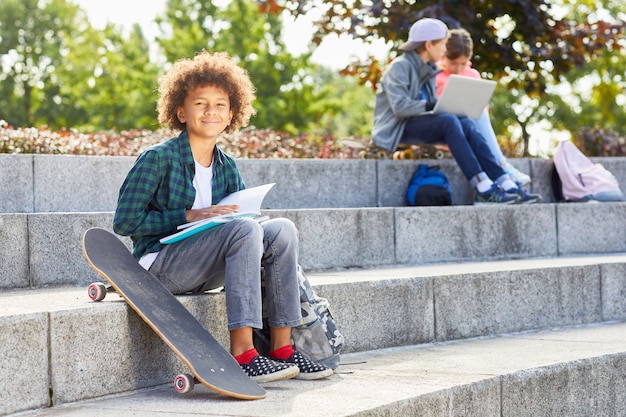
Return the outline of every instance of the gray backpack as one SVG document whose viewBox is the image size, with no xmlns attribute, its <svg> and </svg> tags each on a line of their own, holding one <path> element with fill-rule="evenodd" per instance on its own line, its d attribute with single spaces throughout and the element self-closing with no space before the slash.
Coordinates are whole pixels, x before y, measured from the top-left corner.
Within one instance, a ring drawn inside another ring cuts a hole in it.
<svg viewBox="0 0 626 417">
<path fill-rule="evenodd" d="M 296 350 L 305 353 L 312 359 L 333 369 L 337 368 L 340 364 L 340 352 L 345 339 L 338 329 L 331 311 L 328 300 L 320 297 L 315 293 L 300 266 L 298 266 L 298 272 L 302 317 L 303 322 L 300 326 L 292 328 L 292 337 Z"/>
<path fill-rule="evenodd" d="M 344 338 L 338 329 L 330 309 L 328 300 L 320 297 L 315 293 L 301 267 L 298 265 L 298 276 L 302 317 L 302 324 L 292 329 L 292 340 L 296 350 L 305 354 L 310 358 L 333 369 L 337 368 L 340 364 L 340 352 L 344 343 Z M 269 333 L 269 326 L 265 317 L 263 329 L 255 329 L 254 334 L 255 346 L 261 355 L 268 355 L 270 338 Z"/>
</svg>

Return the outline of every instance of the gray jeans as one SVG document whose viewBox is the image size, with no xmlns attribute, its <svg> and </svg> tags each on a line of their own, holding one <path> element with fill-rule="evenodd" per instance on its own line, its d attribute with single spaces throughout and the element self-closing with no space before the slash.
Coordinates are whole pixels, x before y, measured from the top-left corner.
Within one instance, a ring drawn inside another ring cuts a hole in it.
<svg viewBox="0 0 626 417">
<path fill-rule="evenodd" d="M 200 233 L 182 241 L 164 247 L 150 268 L 151 272 L 174 294 L 202 292 L 225 286 L 228 331 L 244 327 L 262 328 L 262 313 L 261 266 L 265 272 L 265 294 L 269 325 L 273 327 L 293 327 L 301 324 L 299 289 L 297 274 L 298 258 L 298 234 L 294 224 L 289 219 L 277 218 L 260 223 L 251 219 L 238 219 Z"/>
</svg>

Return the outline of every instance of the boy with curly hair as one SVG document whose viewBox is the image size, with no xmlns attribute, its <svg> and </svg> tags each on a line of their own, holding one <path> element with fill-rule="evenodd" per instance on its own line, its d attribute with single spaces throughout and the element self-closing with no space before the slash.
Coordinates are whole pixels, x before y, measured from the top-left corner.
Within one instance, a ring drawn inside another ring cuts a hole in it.
<svg viewBox="0 0 626 417">
<path fill-rule="evenodd" d="M 291 327 L 301 324 L 301 315 L 297 274 L 298 260 L 298 241 L 297 230 L 292 222 L 281 217 L 260 223 L 250 218 L 237 219 L 169 245 L 160 244 L 159 239 L 176 232 L 179 225 L 223 214 L 237 212 L 238 205 L 216 205 L 223 197 L 246 188 L 234 159 L 221 151 L 216 142 L 222 132 L 232 132 L 248 124 L 255 112 L 252 105 L 255 95 L 255 89 L 247 73 L 227 53 L 210 53 L 203 51 L 192 59 L 181 59 L 159 80 L 158 119 L 162 125 L 181 131 L 180 135 L 148 149 L 140 155 L 128 174 L 120 190 L 113 226 L 115 232 L 132 238 L 134 255 L 141 265 L 152 273 L 174 294 L 199 293 L 224 286 L 231 353 L 246 373 L 257 382 L 270 382 L 294 377 L 302 379 L 317 379 L 332 376 L 333 370 L 313 361 L 293 348 L 291 344 Z M 269 357 L 259 355 L 253 344 L 253 329 L 262 327 L 261 267 L 265 272 L 265 288 L 271 339 Z"/>
</svg>

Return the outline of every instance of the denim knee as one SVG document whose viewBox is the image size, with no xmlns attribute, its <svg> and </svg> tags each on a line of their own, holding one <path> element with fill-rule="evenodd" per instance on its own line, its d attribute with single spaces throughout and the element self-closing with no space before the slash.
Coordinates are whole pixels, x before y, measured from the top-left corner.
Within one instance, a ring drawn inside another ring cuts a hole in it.
<svg viewBox="0 0 626 417">
<path fill-rule="evenodd" d="M 284 218 L 276 218 L 263 223 L 263 227 L 266 239 L 273 242 L 287 244 L 291 244 L 298 241 L 298 232 L 296 226 L 291 220 Z"/>
</svg>

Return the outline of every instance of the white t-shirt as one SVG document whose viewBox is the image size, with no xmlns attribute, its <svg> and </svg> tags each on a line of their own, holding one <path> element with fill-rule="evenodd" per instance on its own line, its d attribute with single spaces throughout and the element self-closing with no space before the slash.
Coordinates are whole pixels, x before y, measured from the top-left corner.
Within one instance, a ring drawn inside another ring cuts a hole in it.
<svg viewBox="0 0 626 417">
<path fill-rule="evenodd" d="M 193 181 L 193 185 L 196 190 L 196 195 L 192 209 L 196 209 L 208 207 L 212 205 L 212 190 L 213 168 L 213 163 L 208 167 L 204 167 L 195 160 L 195 175 Z M 158 255 L 159 252 L 152 252 L 141 257 L 139 263 L 144 269 L 148 270 Z"/>
<path fill-rule="evenodd" d="M 195 163 L 195 176 L 193 180 L 193 185 L 196 190 L 196 194 L 194 203 L 191 209 L 198 209 L 208 207 L 212 205 L 212 190 L 213 168 L 213 163 L 210 167 L 205 167 L 196 162 Z"/>
</svg>

